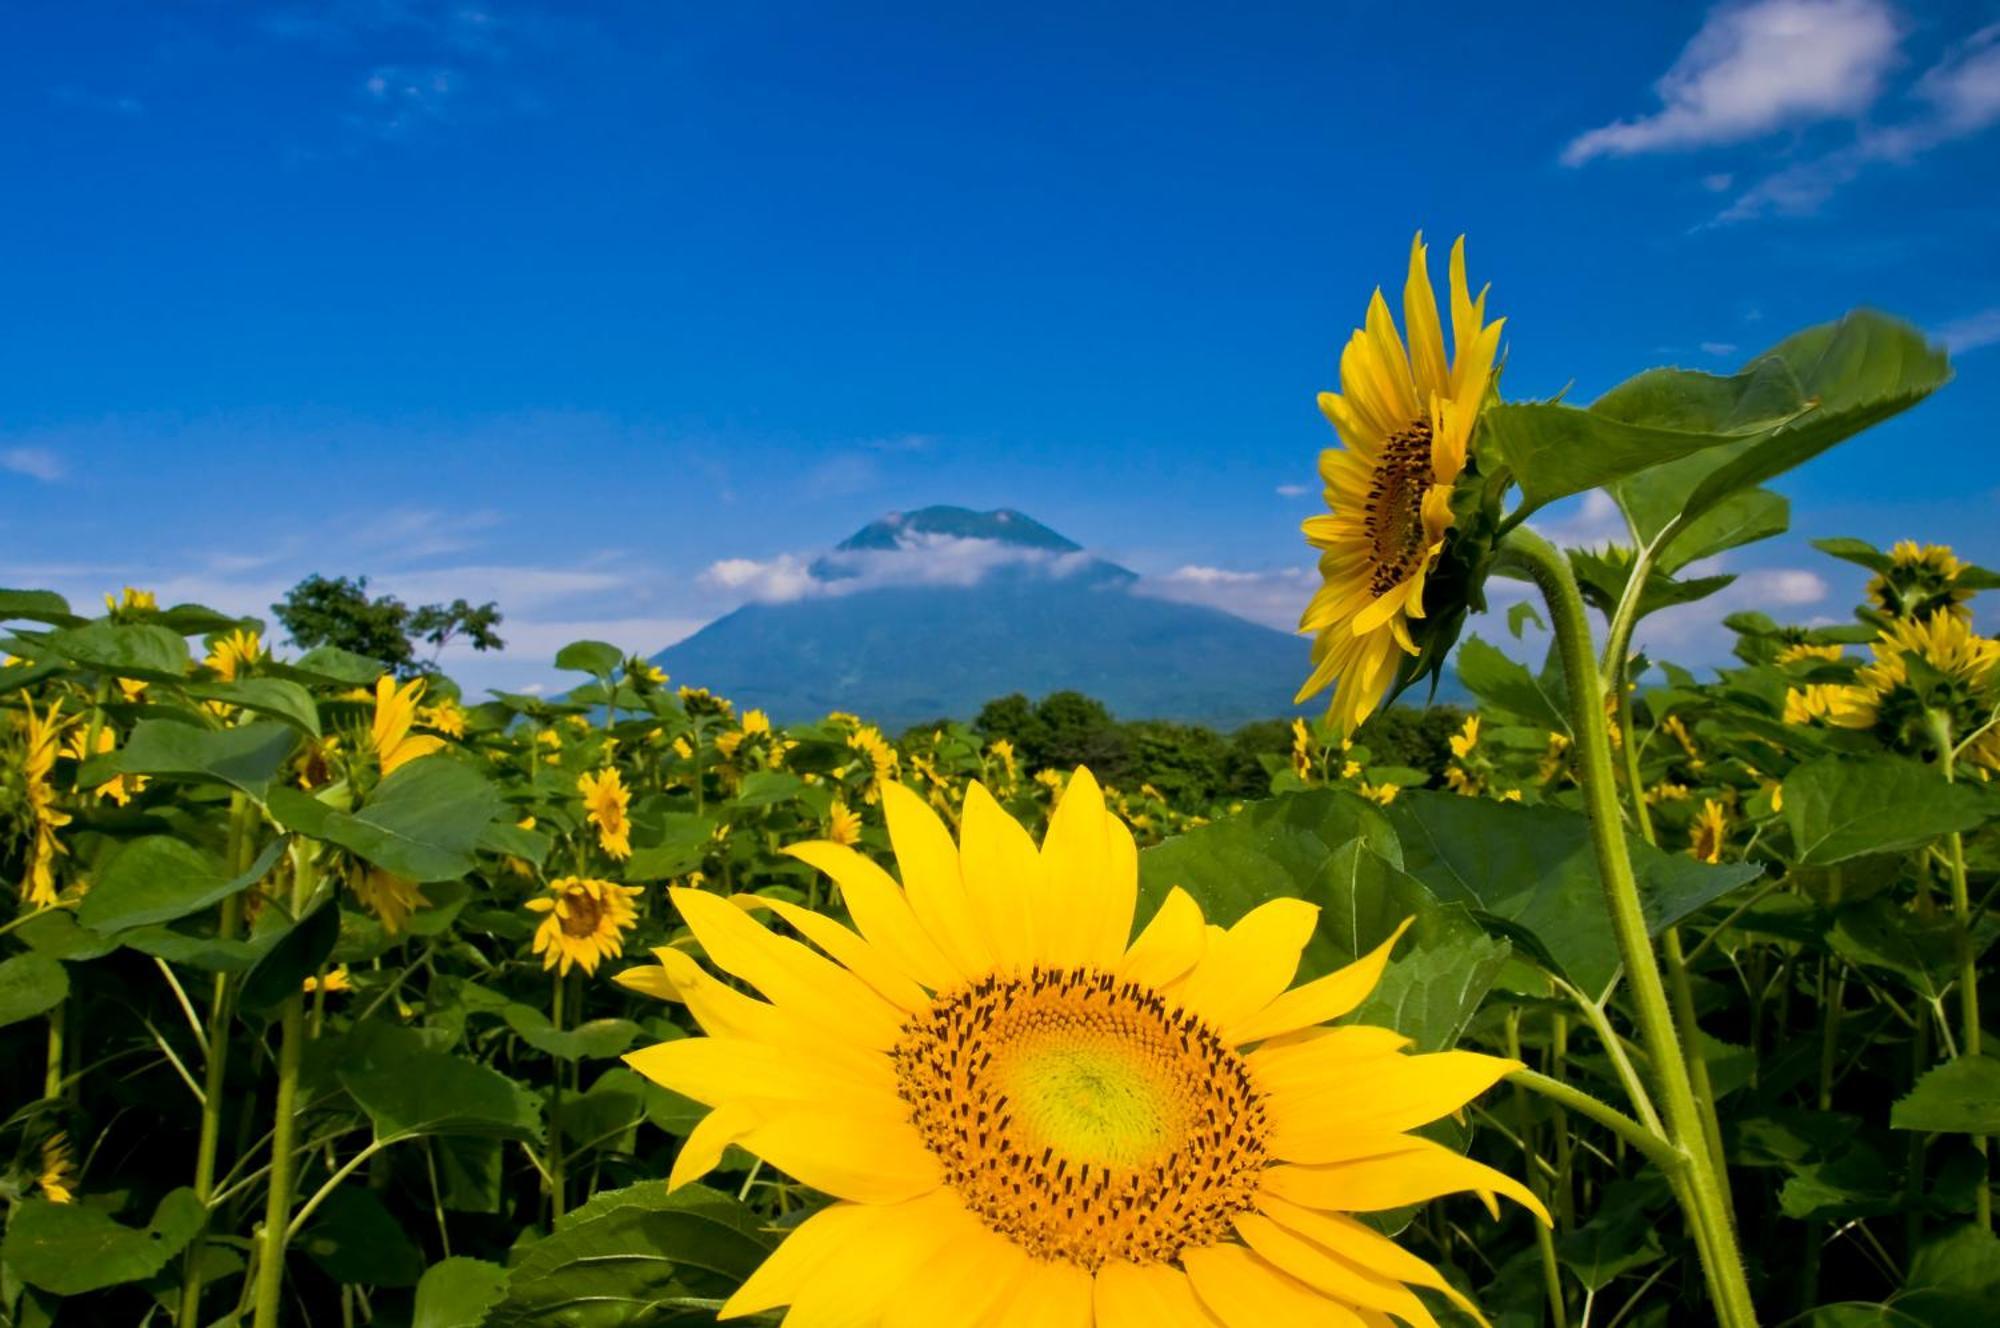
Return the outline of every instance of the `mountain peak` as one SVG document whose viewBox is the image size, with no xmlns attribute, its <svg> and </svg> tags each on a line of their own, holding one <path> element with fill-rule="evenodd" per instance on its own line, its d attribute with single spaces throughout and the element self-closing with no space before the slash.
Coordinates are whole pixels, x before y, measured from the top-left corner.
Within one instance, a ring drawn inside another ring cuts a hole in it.
<svg viewBox="0 0 2000 1328">
<path fill-rule="evenodd" d="M 932 505 L 908 512 L 891 512 L 868 524 L 835 547 L 840 551 L 889 550 L 903 549 L 923 537 L 982 540 L 1057 553 L 1078 553 L 1083 547 L 1018 511 L 1005 508 L 982 512 L 954 505 Z"/>
</svg>

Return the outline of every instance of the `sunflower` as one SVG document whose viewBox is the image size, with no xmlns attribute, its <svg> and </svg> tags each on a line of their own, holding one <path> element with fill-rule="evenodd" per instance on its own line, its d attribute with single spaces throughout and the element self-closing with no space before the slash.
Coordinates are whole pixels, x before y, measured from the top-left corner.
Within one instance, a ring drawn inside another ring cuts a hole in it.
<svg viewBox="0 0 2000 1328">
<path fill-rule="evenodd" d="M 203 663 L 224 681 L 233 681 L 242 676 L 262 658 L 262 647 L 259 633 L 238 628 L 225 636 L 217 637 Z"/>
<path fill-rule="evenodd" d="M 58 1204 L 72 1204 L 79 1179 L 74 1164 L 67 1133 L 59 1132 L 44 1140 L 41 1146 L 41 1170 L 37 1177 L 37 1186 L 48 1201 Z"/>
<path fill-rule="evenodd" d="M 619 980 L 640 991 L 684 1001 L 705 1032 L 628 1055 L 640 1073 L 713 1108 L 688 1137 L 669 1180 L 678 1187 L 711 1170 L 733 1143 L 836 1201 L 805 1220 L 721 1309 L 724 1319 L 791 1305 L 788 1323 L 1258 1326 L 1434 1322 L 1412 1287 L 1430 1288 L 1472 1309 L 1435 1269 L 1353 1218 L 1465 1189 L 1542 1207 L 1515 1179 L 1406 1131 L 1459 1110 L 1518 1064 L 1469 1052 L 1403 1055 L 1408 1040 L 1385 1028 L 1323 1025 L 1357 1007 L 1381 977 L 1396 936 L 1350 966 L 1287 991 L 1319 909 L 1294 898 L 1264 903 L 1227 930 L 1207 925 L 1195 900 L 1177 888 L 1129 944 L 1138 893 L 1136 845 L 1087 770 L 1076 771 L 1039 847 L 978 782 L 968 785 L 959 843 L 918 794 L 892 781 L 881 792 L 902 884 L 858 852 L 821 840 L 787 850 L 836 881 L 859 930 L 777 898 L 741 902 L 772 910 L 827 956 L 766 929 L 733 901 L 693 890 L 672 894 L 708 958 L 766 998 L 741 993 L 671 947 Z"/>
<path fill-rule="evenodd" d="M 1922 619 L 1941 612 L 1969 620 L 1971 610 L 1966 606 L 1974 591 L 1958 583 L 1967 566 L 1955 557 L 1949 546 L 1920 544 L 1910 540 L 1896 542 L 1890 552 L 1890 566 L 1869 580 L 1865 596 L 1878 611 L 1893 618 Z"/>
<path fill-rule="evenodd" d="M 578 788 L 583 796 L 587 819 L 598 827 L 600 843 L 605 852 L 614 858 L 622 860 L 630 856 L 628 808 L 630 795 L 623 784 L 621 774 L 614 766 L 596 774 L 586 773 L 578 779 Z"/>
<path fill-rule="evenodd" d="M 376 683 L 374 695 L 375 706 L 370 735 L 372 745 L 385 776 L 408 762 L 436 752 L 444 746 L 442 738 L 426 735 L 413 736 L 409 733 L 425 688 L 424 679 L 415 679 L 399 688 L 391 676 L 385 674 Z"/>
<path fill-rule="evenodd" d="M 1971 708 L 1976 712 L 1975 723 L 1983 722 L 1994 698 L 1986 695 L 2000 678 L 2000 642 L 1974 633 L 1967 619 L 1941 611 L 1919 621 L 1892 621 L 1871 646 L 1872 661 L 1856 671 L 1853 685 L 1828 688 L 1826 721 L 1853 729 L 1883 729 L 1899 736 L 1921 728 L 1926 707 L 1940 706 L 1948 710 Z M 1937 683 L 1922 686 L 1911 676 L 1911 659 L 1920 660 Z M 1787 695 L 1787 720 L 1792 718 L 1792 693 Z"/>
<path fill-rule="evenodd" d="M 1844 658 L 1844 647 L 1839 644 L 1818 645 L 1802 642 L 1786 645 L 1776 656 L 1775 663 L 1782 666 L 1804 661 L 1839 662 Z"/>
<path fill-rule="evenodd" d="M 1449 738 L 1449 746 L 1454 756 L 1462 760 L 1467 758 L 1476 747 L 1479 739 L 1481 724 L 1480 716 L 1474 714 L 1467 717 L 1459 733 Z"/>
<path fill-rule="evenodd" d="M 353 987 L 347 964 L 339 964 L 326 971 L 323 978 L 315 974 L 309 974 L 303 979 L 302 990 L 304 994 L 313 994 L 322 991 L 330 995 L 351 992 Z"/>
<path fill-rule="evenodd" d="M 836 798 L 831 803 L 828 815 L 828 840 L 840 845 L 849 846 L 859 842 L 862 826 L 861 816 L 847 806 L 843 800 Z"/>
<path fill-rule="evenodd" d="M 526 908 L 545 915 L 534 936 L 533 953 L 544 956 L 544 969 L 558 969 L 564 977 L 576 966 L 593 976 L 602 960 L 622 954 L 622 936 L 638 918 L 632 900 L 642 893 L 641 887 L 626 887 L 608 881 L 565 876 L 549 884 L 549 896 L 528 900 Z"/>
<path fill-rule="evenodd" d="M 458 703 L 448 696 L 419 711 L 417 723 L 453 738 L 463 739 L 466 732 L 466 713 Z"/>
<path fill-rule="evenodd" d="M 1302 615 L 1300 631 L 1314 634 L 1313 671 L 1295 699 L 1302 701 L 1337 681 L 1331 713 L 1349 733 L 1379 705 L 1396 678 L 1398 653 L 1418 654 L 1407 620 L 1424 616 L 1425 579 L 1437 562 L 1454 519 L 1449 498 L 1464 466 L 1474 426 L 1486 400 L 1503 322 L 1483 323 L 1485 294 L 1470 298 L 1461 237 L 1449 259 L 1453 343 L 1448 358 L 1420 233 L 1413 244 L 1403 304 L 1410 341 L 1407 352 L 1379 288 L 1372 298 L 1363 329 L 1354 333 L 1340 359 L 1340 393 L 1322 393 L 1318 402 L 1345 446 L 1322 452 L 1319 465 L 1329 514 L 1308 518 L 1302 527 L 1310 544 L 1321 550 L 1320 571 L 1324 583 Z"/>
<path fill-rule="evenodd" d="M 98 727 L 93 745 L 85 728 L 72 727 L 62 745 L 64 753 L 81 764 L 92 755 L 108 753 L 115 749 L 116 735 L 108 725 Z M 132 796 L 146 787 L 146 776 L 117 774 L 98 786 L 95 791 L 99 797 L 108 799 L 122 807 L 129 803 Z"/>
<path fill-rule="evenodd" d="M 56 904 L 55 859 L 68 852 L 55 832 L 72 821 L 71 815 L 57 806 L 51 775 L 59 749 L 59 734 L 73 721 L 60 716 L 61 700 L 53 700 L 38 717 L 30 700 L 24 700 L 22 721 L 24 744 L 23 772 L 30 836 L 26 871 L 21 884 L 22 899 L 38 909 Z"/>
<path fill-rule="evenodd" d="M 1690 855 L 1702 863 L 1720 863 L 1728 827 L 1728 821 L 1723 804 L 1713 799 L 1704 799 L 1703 804 L 1691 827 Z"/>
<path fill-rule="evenodd" d="M 393 936 L 399 933 L 413 912 L 431 906 L 418 884 L 380 869 L 357 863 L 349 875 L 349 885 L 360 903 L 377 918 L 386 933 Z"/>
</svg>

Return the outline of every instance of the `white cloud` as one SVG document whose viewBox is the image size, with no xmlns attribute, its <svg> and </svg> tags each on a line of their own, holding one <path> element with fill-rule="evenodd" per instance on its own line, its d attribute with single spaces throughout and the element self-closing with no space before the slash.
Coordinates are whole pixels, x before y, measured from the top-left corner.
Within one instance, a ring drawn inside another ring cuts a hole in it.
<svg viewBox="0 0 2000 1328">
<path fill-rule="evenodd" d="M 465 90 L 466 78 L 461 70 L 445 65 L 417 66 L 384 65 L 372 69 L 361 82 L 359 110 L 350 118 L 356 125 L 385 138 L 402 138 L 430 124 L 447 120 L 453 100 Z"/>
<path fill-rule="evenodd" d="M 1734 182 L 1733 174 L 1726 172 L 1717 172 L 1704 176 L 1701 182 L 1704 188 L 1712 192 L 1720 193 L 1728 190 Z"/>
<path fill-rule="evenodd" d="M 1309 494 L 1311 490 L 1308 486 L 1300 484 L 1281 484 L 1276 487 L 1275 493 L 1279 496 L 1287 498 L 1298 498 Z"/>
<path fill-rule="evenodd" d="M 790 554 L 781 554 L 772 559 L 729 558 L 714 562 L 701 573 L 700 580 L 705 586 L 750 600 L 771 603 L 788 602 L 816 592 L 816 583 L 811 573 L 809 561 Z"/>
<path fill-rule="evenodd" d="M 1288 568 L 1248 571 L 1201 565 L 1185 565 L 1163 575 L 1146 578 L 1134 586 L 1135 592 L 1173 601 L 1207 606 L 1288 632 L 1296 630 L 1300 616 L 1320 580 L 1312 568 Z"/>
<path fill-rule="evenodd" d="M 707 618 L 667 615 L 663 616 L 621 616 L 520 620 L 509 616 L 499 628 L 510 656 L 538 664 L 546 671 L 556 652 L 571 642 L 585 639 L 606 641 L 625 651 L 647 657 L 688 637 L 706 625 Z M 470 645 L 455 642 L 442 653 L 442 658 L 454 662 L 477 657 Z"/>
<path fill-rule="evenodd" d="M 1952 320 L 1934 329 L 1934 334 L 1952 354 L 1960 354 L 2000 342 L 2000 307 L 1994 307 Z"/>
<path fill-rule="evenodd" d="M 1718 357 L 1732 355 L 1738 350 L 1738 346 L 1734 343 L 1715 341 L 1703 341 L 1699 347 L 1704 353 Z"/>
<path fill-rule="evenodd" d="M 1783 169 L 1752 186 L 1716 219 L 1719 223 L 1743 221 L 1767 215 L 1803 215 L 1813 213 L 1841 188 L 1877 164 L 1905 165 L 1946 144 L 1975 135 L 2000 122 L 2000 24 L 1990 25 L 1956 46 L 1917 80 L 1910 91 L 1920 108 L 1901 122 L 1870 126 L 1846 146 Z"/>
<path fill-rule="evenodd" d="M 48 483 L 61 481 L 67 473 L 67 467 L 62 457 L 47 448 L 19 446 L 0 451 L 0 468 Z"/>
<path fill-rule="evenodd" d="M 784 552 L 770 559 L 730 558 L 711 563 L 698 578 L 704 586 L 740 599 L 777 603 L 812 597 L 833 597 L 892 586 L 972 586 L 1003 569 L 1064 578 L 1103 563 L 1090 553 L 1053 551 L 980 538 L 968 538 L 921 531 L 904 533 L 895 549 L 836 550 L 813 558 Z"/>
<path fill-rule="evenodd" d="M 1534 530 L 1559 547 L 1574 548 L 1598 547 L 1611 542 L 1627 542 L 1630 538 L 1628 526 L 1614 499 L 1603 490 L 1593 490 L 1576 499 L 1561 501 L 1552 505 L 1544 514 L 1529 523 Z"/>
<path fill-rule="evenodd" d="M 1884 77 L 1896 60 L 1903 27 L 1886 0 L 1751 0 L 1716 6 L 1674 64 L 1655 85 L 1662 107 L 1652 114 L 1605 125 L 1576 137 L 1562 152 L 1563 162 L 1575 166 L 1596 158 L 1741 142 L 1787 126 L 1861 114 L 1880 96 Z"/>
</svg>

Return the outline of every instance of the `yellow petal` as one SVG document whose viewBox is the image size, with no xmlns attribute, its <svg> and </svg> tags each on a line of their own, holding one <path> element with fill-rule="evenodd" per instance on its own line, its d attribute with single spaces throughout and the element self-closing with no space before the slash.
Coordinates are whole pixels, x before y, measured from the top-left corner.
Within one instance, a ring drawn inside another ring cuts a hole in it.
<svg viewBox="0 0 2000 1328">
<path fill-rule="evenodd" d="M 1042 862 L 1031 837 L 997 802 L 980 782 L 972 781 L 967 787 L 962 814 L 959 862 L 966 898 L 998 968 L 1024 972 L 1040 959 L 1035 930 L 1043 921 L 1034 916 L 1034 906 L 1048 894 Z"/>
<path fill-rule="evenodd" d="M 1182 1251 L 1182 1262 L 1199 1299 L 1228 1328 L 1270 1328 L 1274 1325 L 1320 1325 L 1326 1328 L 1360 1328 L 1361 1322 L 1353 1311 L 1312 1290 L 1238 1244 L 1224 1244 Z"/>
<path fill-rule="evenodd" d="M 1086 1269 L 1065 1261 L 1031 1260 L 1005 1300 L 988 1312 L 983 1328 L 1093 1328 L 1093 1277 Z"/>
<path fill-rule="evenodd" d="M 1137 1265 L 1115 1260 L 1102 1265 L 1095 1278 L 1095 1298 L 1096 1328 L 1215 1328 L 1219 1321 L 1200 1303 L 1185 1273 L 1166 1264 Z"/>
<path fill-rule="evenodd" d="M 1361 1004 L 1378 984 L 1395 944 L 1415 919 L 1411 917 L 1400 924 L 1390 938 L 1370 953 L 1332 973 L 1280 994 L 1262 1009 L 1222 1031 L 1226 1040 L 1236 1045 L 1259 1041 L 1330 1021 L 1348 1013 Z"/>
<path fill-rule="evenodd" d="M 1198 903 L 1180 887 L 1173 887 L 1155 915 L 1116 966 L 1120 977 L 1159 989 L 1182 977 L 1201 960 L 1207 945 L 1207 927 Z"/>
<path fill-rule="evenodd" d="M 859 932 L 915 980 L 936 992 L 958 985 L 966 975 L 951 963 L 914 914 L 902 888 L 877 863 L 851 848 L 825 840 L 792 845 L 784 851 L 825 873 L 836 883 Z"/>
<path fill-rule="evenodd" d="M 1211 945 L 1174 994 L 1179 1002 L 1217 1028 L 1227 1028 L 1268 1004 L 1289 986 L 1319 916 L 1319 907 L 1294 898 L 1277 898 L 1255 907 Z"/>
<path fill-rule="evenodd" d="M 763 1120 L 742 1137 L 743 1147 L 805 1185 L 842 1199 L 871 1204 L 896 1203 L 934 1191 L 944 1182 L 940 1164 L 905 1118 L 872 1114 L 850 1114 L 816 1103 Z"/>
<path fill-rule="evenodd" d="M 1466 1051 L 1450 1051 L 1426 1055 L 1388 1057 L 1370 1063 L 1344 1083 L 1315 1085 L 1309 1089 L 1273 1090 L 1268 1102 L 1275 1132 L 1299 1141 L 1309 1131 L 1348 1133 L 1359 1131 L 1395 1132 L 1411 1129 L 1454 1113 L 1523 1065 L 1517 1061 Z"/>
<path fill-rule="evenodd" d="M 1524 1185 L 1505 1174 L 1429 1141 L 1408 1137 L 1412 1147 L 1406 1151 L 1319 1167 L 1283 1166 L 1268 1168 L 1262 1177 L 1265 1190 L 1308 1208 L 1349 1212 L 1382 1211 L 1461 1191 L 1504 1194 L 1533 1211 L 1545 1224 L 1551 1222 L 1544 1206 Z"/>
<path fill-rule="evenodd" d="M 1341 1215 L 1314 1212 L 1268 1194 L 1259 1194 L 1258 1207 L 1274 1221 L 1379 1277 L 1439 1291 L 1484 1327 L 1488 1322 L 1475 1306 L 1433 1266 L 1362 1223 Z"/>
<path fill-rule="evenodd" d="M 1413 243 L 1404 295 L 1405 322 L 1419 405 L 1426 408 L 1431 396 L 1447 394 L 1451 388 L 1445 349 L 1433 288 L 1427 272 L 1426 251 L 1420 231 Z"/>
<path fill-rule="evenodd" d="M 958 851 L 948 831 L 920 795 L 893 780 L 882 785 L 882 804 L 907 899 L 917 919 L 956 968 L 967 977 L 983 975 L 993 969 L 993 953 L 980 932 L 962 881 Z"/>
<path fill-rule="evenodd" d="M 1239 1214 L 1234 1222 L 1238 1233 L 1254 1253 L 1279 1270 L 1316 1291 L 1350 1305 L 1394 1313 L 1408 1322 L 1434 1328 L 1435 1321 L 1419 1299 L 1400 1283 L 1382 1279 L 1347 1262 L 1260 1214 Z"/>
<path fill-rule="evenodd" d="M 822 951 L 864 981 L 882 997 L 909 1014 L 927 1010 L 931 1002 L 921 987 L 862 937 L 823 914 L 778 899 L 759 896 L 741 896 L 774 911 Z"/>
<path fill-rule="evenodd" d="M 767 1308 L 788 1300 L 792 1306 L 783 1323 L 793 1328 L 862 1328 L 878 1324 L 888 1304 L 921 1278 L 937 1249 L 963 1232 L 969 1219 L 952 1191 L 942 1190 L 902 1204 L 859 1208 L 862 1217 L 832 1233 L 827 1242 L 831 1254 L 817 1262 L 807 1277 L 794 1273 L 782 1287 L 774 1277 L 771 1286 L 743 1304 Z M 738 1311 L 726 1309 L 721 1317 L 757 1311 L 747 1308 Z"/>
<path fill-rule="evenodd" d="M 1102 944 L 1105 915 L 1120 906 L 1112 894 L 1108 817 L 1099 784 L 1086 768 L 1076 769 L 1050 819 L 1041 849 L 1048 894 L 1036 913 L 1043 961 L 1058 966 L 1110 964 L 1122 953 L 1124 935 L 1107 954 Z M 1126 916 L 1129 930 L 1130 909 L 1127 903 Z"/>
<path fill-rule="evenodd" d="M 744 1103 L 728 1102 L 714 1108 L 695 1125 L 688 1135 L 672 1166 L 668 1181 L 670 1191 L 699 1179 L 718 1165 L 728 1146 L 739 1141 L 760 1119 L 757 1112 Z"/>
<path fill-rule="evenodd" d="M 691 1037 L 664 1042 L 626 1054 L 623 1060 L 642 1076 L 706 1105 L 718 1106 L 731 1100 L 772 1103 L 825 1101 L 838 1110 L 879 1115 L 892 1119 L 908 1117 L 907 1107 L 898 1097 L 896 1074 L 886 1057 L 875 1057 L 873 1063 L 841 1052 L 830 1044 L 819 1050 L 800 1045 L 780 1046 L 725 1038 Z"/>
<path fill-rule="evenodd" d="M 1009 1287 L 1024 1275 L 1030 1259 L 1018 1246 L 976 1222 L 971 1227 L 955 1233 L 928 1262 L 920 1282 L 905 1287 L 888 1304 L 880 1328 L 982 1328 L 990 1312 L 1000 1306 Z"/>
<path fill-rule="evenodd" d="M 853 974 L 790 939 L 776 936 L 723 898 L 698 890 L 681 888 L 670 891 L 671 897 L 716 966 L 746 981 L 791 1015 L 815 1023 L 840 1038 L 885 1051 L 899 1040 L 903 1016 Z"/>
</svg>

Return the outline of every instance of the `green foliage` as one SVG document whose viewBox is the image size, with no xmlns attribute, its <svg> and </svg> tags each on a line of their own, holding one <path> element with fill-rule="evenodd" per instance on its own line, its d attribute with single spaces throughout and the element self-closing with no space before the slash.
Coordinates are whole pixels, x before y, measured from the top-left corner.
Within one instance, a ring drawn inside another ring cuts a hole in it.
<svg viewBox="0 0 2000 1328">
<path fill-rule="evenodd" d="M 370 596 L 367 576 L 327 578 L 316 573 L 292 587 L 272 611 L 294 643 L 305 649 L 330 648 L 384 663 L 401 675 L 434 671 L 437 655 L 448 642 L 461 637 L 477 651 L 500 649 L 506 644 L 496 633 L 503 616 L 494 601 L 475 606 L 463 599 L 411 608 L 393 595 Z M 419 641 L 432 647 L 428 660 L 417 655 Z"/>
</svg>

